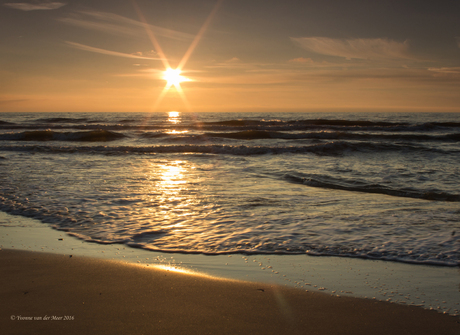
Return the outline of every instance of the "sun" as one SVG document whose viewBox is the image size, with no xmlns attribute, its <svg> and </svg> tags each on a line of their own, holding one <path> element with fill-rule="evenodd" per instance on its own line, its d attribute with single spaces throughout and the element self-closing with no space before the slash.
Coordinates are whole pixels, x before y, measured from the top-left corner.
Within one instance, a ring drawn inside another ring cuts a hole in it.
<svg viewBox="0 0 460 335">
<path fill-rule="evenodd" d="M 133 1 L 135 9 L 154 47 L 160 58 L 159 58 L 163 63 L 165 69 L 164 71 L 158 70 L 153 70 L 156 74 L 155 76 L 161 73 L 162 74 L 161 79 L 165 80 L 166 84 L 156 100 L 152 108 L 154 111 L 158 107 L 165 96 L 173 85 L 189 111 L 192 110 L 190 105 L 182 89 L 180 83 L 188 81 L 194 81 L 194 79 L 190 79 L 181 75 L 182 70 L 186 64 L 208 27 L 212 19 L 215 15 L 223 0 L 217 0 L 211 12 L 203 24 L 184 55 L 176 68 L 174 69 L 170 67 L 168 59 L 162 49 L 154 33 L 151 29 L 142 12 L 136 2 L 137 1 Z"/>
<path fill-rule="evenodd" d="M 163 79 L 167 81 L 167 87 L 169 87 L 173 85 L 177 88 L 180 87 L 181 82 L 189 81 L 191 80 L 181 75 L 181 71 L 182 70 L 178 69 L 167 68 L 163 73 Z"/>
</svg>

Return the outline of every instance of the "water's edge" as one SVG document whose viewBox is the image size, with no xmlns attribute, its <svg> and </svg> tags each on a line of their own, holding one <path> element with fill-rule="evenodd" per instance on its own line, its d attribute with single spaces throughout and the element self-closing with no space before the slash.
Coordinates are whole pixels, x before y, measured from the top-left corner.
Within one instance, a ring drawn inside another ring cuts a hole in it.
<svg viewBox="0 0 460 335">
<path fill-rule="evenodd" d="M 340 296 L 352 296 L 421 307 L 456 316 L 460 315 L 460 292 L 459 288 L 460 278 L 460 269 L 456 267 L 444 267 L 425 265 L 416 265 L 393 262 L 329 256 L 291 255 L 249 255 L 245 254 L 213 255 L 154 252 L 122 245 L 89 243 L 68 235 L 34 219 L 9 214 L 0 211 L 0 248 L 63 254 L 111 259 L 149 266 L 158 266 L 182 272 L 194 272 L 222 278 L 286 285 L 310 291 L 318 291 L 328 294 Z"/>
</svg>

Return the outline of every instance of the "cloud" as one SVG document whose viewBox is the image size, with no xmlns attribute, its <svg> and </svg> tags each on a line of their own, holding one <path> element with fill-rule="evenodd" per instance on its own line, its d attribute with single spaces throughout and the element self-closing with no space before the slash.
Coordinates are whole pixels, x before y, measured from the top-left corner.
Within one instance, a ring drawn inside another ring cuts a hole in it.
<svg viewBox="0 0 460 335">
<path fill-rule="evenodd" d="M 306 37 L 302 38 L 291 38 L 291 40 L 307 50 L 315 53 L 324 55 L 342 57 L 349 60 L 354 59 L 375 59 L 379 60 L 386 59 L 413 59 L 413 57 L 408 54 L 408 42 L 406 41 L 402 43 L 387 39 L 378 38 L 376 39 L 335 39 L 323 37 Z"/>
<path fill-rule="evenodd" d="M 65 43 L 72 47 L 82 50 L 103 54 L 120 57 L 137 59 L 156 60 L 161 60 L 161 58 L 155 58 L 147 56 L 144 56 L 142 52 L 137 52 L 134 54 L 129 54 L 113 51 L 98 48 L 89 46 L 74 42 L 66 41 Z"/>
<path fill-rule="evenodd" d="M 43 10 L 52 10 L 57 9 L 66 5 L 66 3 L 56 2 L 44 2 L 40 3 L 5 3 L 4 6 L 24 11 Z"/>
<path fill-rule="evenodd" d="M 433 72 L 445 74 L 460 74 L 460 67 L 442 67 L 440 68 L 428 68 L 428 70 Z"/>
<path fill-rule="evenodd" d="M 238 63 L 242 61 L 238 58 L 236 57 L 235 57 L 232 58 L 226 61 L 226 63 Z"/>
<path fill-rule="evenodd" d="M 214 61 L 210 64 L 205 66 L 207 68 L 212 69 L 212 68 L 228 70 L 228 71 L 241 70 L 249 70 L 254 68 L 254 64 L 245 63 L 240 60 L 239 58 L 235 57 L 228 59 L 220 62 Z"/>
<path fill-rule="evenodd" d="M 297 58 L 289 60 L 289 62 L 296 63 L 303 63 L 301 64 L 309 63 L 313 63 L 313 60 L 310 58 L 298 57 L 300 58 Z"/>
<path fill-rule="evenodd" d="M 7 105 L 19 103 L 28 101 L 28 99 L 8 99 L 2 100 L 4 99 L 0 98 L 0 105 Z"/>
<path fill-rule="evenodd" d="M 198 75 L 195 82 L 209 84 L 234 85 L 278 85 L 286 87 L 299 87 L 303 85 L 329 84 L 334 85 L 359 84 L 365 82 L 375 85 L 390 85 L 390 83 L 396 83 L 404 85 L 408 83 L 419 85 L 436 82 L 449 82 L 452 78 L 456 78 L 460 72 L 460 67 L 454 68 L 431 68 L 429 73 L 425 67 L 389 66 L 382 66 L 370 67 L 366 62 L 348 63 L 341 63 L 311 62 L 306 58 L 300 57 L 289 61 L 285 64 L 269 64 L 234 62 L 227 61 L 206 66 L 207 71 Z"/>
<path fill-rule="evenodd" d="M 138 36 L 140 32 L 145 30 L 145 26 L 142 22 L 131 19 L 113 13 L 94 11 L 81 11 L 78 16 L 57 19 L 61 22 L 87 29 L 94 30 L 117 35 L 121 34 L 128 35 Z M 152 25 L 148 25 L 148 27 L 155 35 L 169 38 L 177 40 L 189 40 L 194 38 L 194 35 L 173 30 Z"/>
</svg>

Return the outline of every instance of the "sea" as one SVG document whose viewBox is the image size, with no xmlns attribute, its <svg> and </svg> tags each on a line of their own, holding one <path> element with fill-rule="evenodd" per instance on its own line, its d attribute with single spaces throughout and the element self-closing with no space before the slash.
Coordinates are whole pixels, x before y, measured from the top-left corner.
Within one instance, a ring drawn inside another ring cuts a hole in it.
<svg viewBox="0 0 460 335">
<path fill-rule="evenodd" d="M 335 256 L 453 267 L 460 265 L 460 113 L 422 112 L 399 113 L 393 112 L 211 112 L 201 113 L 166 111 L 150 113 L 0 113 L 0 211 L 32 218 L 85 241 L 170 253 L 217 255 L 296 255 Z"/>
</svg>

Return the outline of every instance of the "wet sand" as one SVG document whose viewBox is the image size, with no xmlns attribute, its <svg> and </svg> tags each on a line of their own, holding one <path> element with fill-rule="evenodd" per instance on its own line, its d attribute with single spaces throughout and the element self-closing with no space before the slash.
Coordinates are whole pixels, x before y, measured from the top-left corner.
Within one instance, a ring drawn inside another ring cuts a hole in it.
<svg viewBox="0 0 460 335">
<path fill-rule="evenodd" d="M 420 308 L 349 297 L 337 297 L 326 294 L 272 285 L 219 279 L 144 267 L 112 261 L 76 256 L 51 254 L 3 249 L 0 253 L 0 291 L 1 307 L 0 328 L 4 334 L 237 334 L 460 334 L 460 319 Z"/>
</svg>

